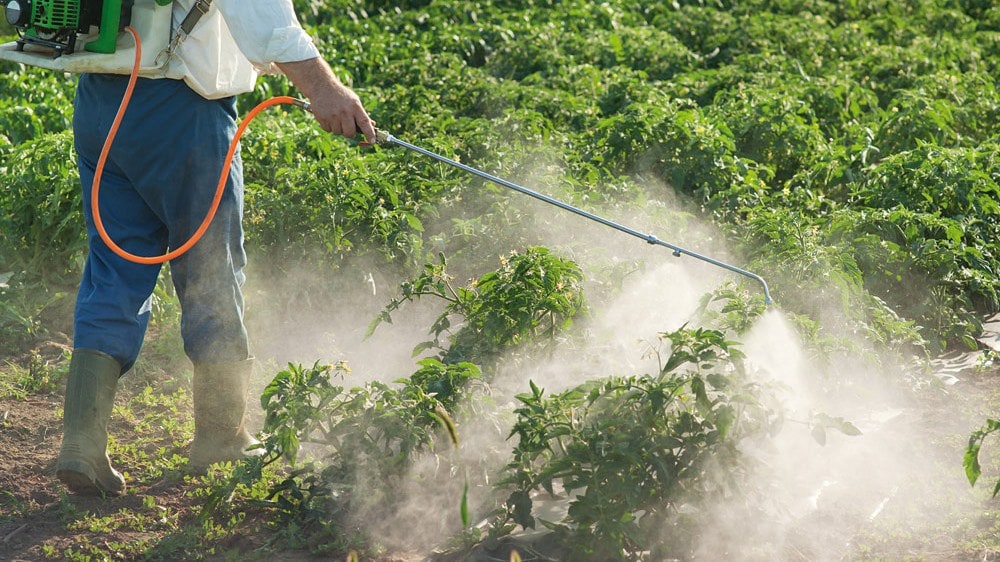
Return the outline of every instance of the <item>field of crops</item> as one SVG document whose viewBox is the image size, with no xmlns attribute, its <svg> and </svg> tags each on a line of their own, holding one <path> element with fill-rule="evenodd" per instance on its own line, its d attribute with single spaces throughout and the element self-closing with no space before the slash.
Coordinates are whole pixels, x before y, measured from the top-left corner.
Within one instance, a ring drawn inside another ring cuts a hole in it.
<svg viewBox="0 0 1000 562">
<path fill-rule="evenodd" d="M 248 318 L 258 356 L 263 458 L 199 478 L 184 473 L 184 445 L 191 435 L 189 371 L 178 342 L 179 309 L 166 272 L 156 290 L 151 333 L 118 416 L 147 412 L 147 423 L 113 445 L 143 501 L 120 504 L 123 521 L 97 521 L 55 494 L 49 503 L 0 489 L 0 531 L 48 513 L 83 541 L 41 539 L 16 554 L 72 559 L 209 559 L 291 552 L 403 561 L 405 550 L 438 551 L 437 559 L 524 560 L 955 559 L 995 552 L 1000 542 L 980 535 L 997 517 L 974 492 L 919 508 L 974 504 L 979 520 L 960 514 L 917 523 L 902 514 L 882 528 L 882 507 L 833 506 L 836 523 L 823 527 L 824 509 L 805 517 L 781 499 L 813 475 L 776 483 L 796 471 L 768 456 L 791 447 L 846 462 L 841 442 L 901 443 L 868 416 L 928 402 L 943 409 L 913 425 L 947 431 L 935 438 L 959 451 L 944 463 L 962 479 L 997 472 L 975 446 L 962 469 L 962 442 L 990 416 L 991 390 L 959 416 L 930 360 L 979 349 L 984 319 L 1000 311 L 1000 7 L 990 0 L 433 1 L 294 0 L 301 20 L 339 76 L 354 88 L 381 129 L 427 149 L 762 276 L 776 302 L 768 306 L 756 281 L 648 244 L 399 147 L 368 147 L 324 134 L 304 111 L 273 109 L 256 120 L 241 144 L 247 186 Z M 7 404 L 58 393 L 67 358 L 50 351 L 68 340 L 74 292 L 86 250 L 70 125 L 75 76 L 0 62 L 0 396 Z M 899 481 L 844 476 L 835 484 L 887 499 L 920 477 L 899 468 L 884 446 L 876 456 Z M 296 93 L 283 77 L 268 76 L 239 101 L 241 115 L 270 96 Z M 166 480 L 183 499 L 166 503 L 153 491 Z M 978 372 L 990 370 L 995 352 L 978 353 Z M 784 523 L 733 528 L 736 520 Z M 795 361 L 770 357 L 795 347 Z M 146 521 L 158 509 L 167 523 Z M 979 439 L 1000 427 L 989 421 Z"/>
</svg>

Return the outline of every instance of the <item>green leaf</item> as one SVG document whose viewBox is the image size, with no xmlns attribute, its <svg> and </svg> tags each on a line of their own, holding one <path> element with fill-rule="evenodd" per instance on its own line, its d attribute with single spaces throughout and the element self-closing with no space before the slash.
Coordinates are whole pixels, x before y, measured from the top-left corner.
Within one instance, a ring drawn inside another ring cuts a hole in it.
<svg viewBox="0 0 1000 562">
<path fill-rule="evenodd" d="M 463 488 L 460 504 L 460 514 L 463 528 L 468 528 L 470 524 L 469 509 L 468 497 L 469 489 L 469 483 L 467 477 L 466 479 Z"/>
<path fill-rule="evenodd" d="M 811 434 L 813 438 L 816 442 L 822 446 L 825 446 L 827 438 L 826 429 L 823 425 L 816 424 L 811 427 Z"/>
<path fill-rule="evenodd" d="M 856 427 L 853 423 L 841 419 L 837 426 L 837 429 L 846 435 L 853 436 L 858 436 L 862 435 L 861 430 Z"/>
<path fill-rule="evenodd" d="M 512 520 L 526 529 L 534 529 L 535 525 L 535 518 L 531 515 L 532 509 L 532 501 L 527 491 L 515 491 L 509 497 L 506 503 L 511 510 Z"/>
<path fill-rule="evenodd" d="M 981 467 L 978 458 L 981 446 L 980 441 L 971 441 L 966 450 L 963 459 L 963 466 L 968 480 L 971 486 L 974 486 L 981 474 Z"/>
</svg>

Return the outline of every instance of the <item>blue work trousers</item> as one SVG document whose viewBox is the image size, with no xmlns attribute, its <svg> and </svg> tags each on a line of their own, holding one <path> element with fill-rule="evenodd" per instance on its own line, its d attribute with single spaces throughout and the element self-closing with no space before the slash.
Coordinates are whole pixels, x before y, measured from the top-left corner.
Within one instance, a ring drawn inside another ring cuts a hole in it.
<svg viewBox="0 0 1000 562">
<path fill-rule="evenodd" d="M 183 245 L 199 227 L 210 207 L 236 125 L 235 99 L 205 100 L 180 81 L 164 79 L 139 79 L 113 144 L 100 181 L 99 200 L 101 219 L 112 240 L 126 251 L 141 256 L 156 256 Z M 123 374 L 134 365 L 145 336 L 153 293 L 161 266 L 136 264 L 114 254 L 98 236 L 91 210 L 91 188 L 98 159 L 128 82 L 125 76 L 86 74 L 79 76 L 73 123 L 89 241 L 89 250 L 76 303 L 73 346 L 103 351 L 121 363 Z M 182 311 L 181 328 L 185 352 L 192 361 L 213 363 L 246 360 L 249 356 L 241 290 L 246 262 L 241 221 L 243 208 L 242 164 L 237 151 L 217 214 L 203 237 L 190 251 L 170 262 L 171 274 Z"/>
</svg>

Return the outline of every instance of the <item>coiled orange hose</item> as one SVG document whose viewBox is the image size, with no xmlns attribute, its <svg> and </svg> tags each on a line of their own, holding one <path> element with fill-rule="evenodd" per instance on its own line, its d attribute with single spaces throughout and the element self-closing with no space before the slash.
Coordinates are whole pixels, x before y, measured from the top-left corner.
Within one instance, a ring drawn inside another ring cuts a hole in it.
<svg viewBox="0 0 1000 562">
<path fill-rule="evenodd" d="M 216 213 L 226 186 L 230 168 L 240 139 L 250 122 L 263 110 L 274 105 L 285 104 L 302 105 L 303 102 L 289 96 L 277 96 L 264 101 L 252 109 L 241 122 L 230 144 L 222 169 L 214 198 L 204 219 L 194 234 L 182 245 L 160 256 L 138 256 L 123 249 L 115 243 L 107 233 L 100 215 L 99 202 L 100 181 L 110 149 L 126 109 L 130 101 L 139 72 L 141 57 L 141 42 L 137 33 L 132 27 L 125 27 L 134 37 L 136 48 L 134 64 L 125 93 L 100 154 L 91 188 L 91 209 L 97 231 L 104 243 L 117 255 L 131 262 L 142 264 L 160 264 L 181 256 L 197 243 L 207 230 Z"/>
</svg>

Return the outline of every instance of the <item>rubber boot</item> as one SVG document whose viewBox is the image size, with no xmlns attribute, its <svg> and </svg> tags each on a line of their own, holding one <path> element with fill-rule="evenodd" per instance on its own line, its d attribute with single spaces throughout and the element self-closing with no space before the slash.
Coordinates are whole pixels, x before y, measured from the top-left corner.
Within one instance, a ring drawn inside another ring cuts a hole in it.
<svg viewBox="0 0 1000 562">
<path fill-rule="evenodd" d="M 259 456 L 263 452 L 259 450 L 246 451 L 248 447 L 260 443 L 248 433 L 245 427 L 246 404 L 253 364 L 253 359 L 239 362 L 210 364 L 200 363 L 194 364 L 193 391 L 195 422 L 195 435 L 191 447 L 189 467 L 202 471 L 212 464 L 217 462 L 241 460 L 249 456 Z"/>
<path fill-rule="evenodd" d="M 107 451 L 108 436 L 107 426 L 111 413 L 118 380 L 121 374 L 121 366 L 115 359 L 99 351 L 87 349 L 75 349 L 72 355 L 64 403 L 64 434 L 56 469 L 56 475 L 71 492 L 84 495 L 120 496 L 127 486 L 122 475 L 112 467 Z"/>
</svg>

